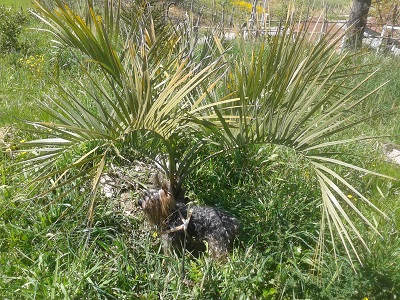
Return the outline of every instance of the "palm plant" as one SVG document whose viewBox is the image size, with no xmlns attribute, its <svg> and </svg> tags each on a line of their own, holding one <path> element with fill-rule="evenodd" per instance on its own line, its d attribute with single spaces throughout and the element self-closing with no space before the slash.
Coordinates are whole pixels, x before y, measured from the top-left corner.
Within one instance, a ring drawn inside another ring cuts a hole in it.
<svg viewBox="0 0 400 300">
<path fill-rule="evenodd" d="M 77 188 L 91 177 L 93 196 L 97 193 L 100 177 L 106 167 L 108 159 L 114 156 L 122 157 L 119 148 L 127 146 L 161 166 L 170 182 L 172 193 L 177 201 L 183 201 L 183 180 L 200 164 L 216 155 L 253 144 L 273 144 L 291 148 L 310 162 L 320 183 L 322 199 L 321 245 L 324 239 L 324 230 L 327 225 L 333 241 L 335 230 L 348 254 L 352 251 L 357 255 L 353 240 L 354 236 L 367 246 L 346 209 L 353 210 L 370 228 L 376 228 L 348 198 L 343 190 L 349 190 L 375 209 L 380 212 L 364 195 L 331 167 L 335 165 L 371 174 L 381 175 L 340 160 L 326 148 L 368 138 L 335 139 L 335 135 L 364 121 L 357 114 L 355 108 L 374 91 L 369 92 L 360 97 L 355 97 L 369 77 L 351 63 L 354 55 L 337 55 L 334 51 L 340 37 L 335 40 L 324 38 L 310 47 L 305 34 L 299 34 L 293 39 L 290 29 L 263 43 L 248 57 L 237 58 L 236 64 L 231 64 L 222 42 L 216 35 L 210 35 L 199 43 L 195 32 L 189 28 L 179 29 L 169 24 L 157 25 L 148 6 L 133 5 L 128 12 L 123 10 L 120 2 L 104 1 L 103 17 L 96 14 L 89 0 L 85 19 L 63 4 L 60 0 L 56 0 L 55 10 L 36 2 L 38 17 L 48 24 L 58 43 L 68 46 L 84 54 L 91 67 L 85 69 L 87 81 L 78 83 L 89 104 L 82 104 L 82 95 L 60 85 L 60 94 L 48 96 L 48 110 L 54 122 L 31 122 L 38 134 L 45 137 L 20 144 L 24 151 L 31 151 L 32 155 L 18 163 L 34 175 L 31 185 L 44 186 L 50 178 L 53 183 L 44 193 L 68 185 Z M 204 156 L 204 148 L 210 144 L 219 150 Z M 70 156 L 68 165 L 60 165 L 59 161 Z M 89 213 L 92 214 L 95 196 Z"/>
</svg>

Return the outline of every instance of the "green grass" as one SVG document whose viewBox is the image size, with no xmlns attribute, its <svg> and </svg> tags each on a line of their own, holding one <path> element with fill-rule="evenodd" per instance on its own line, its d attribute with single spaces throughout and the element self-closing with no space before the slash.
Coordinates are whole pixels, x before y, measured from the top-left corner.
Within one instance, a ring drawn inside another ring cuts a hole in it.
<svg viewBox="0 0 400 300">
<path fill-rule="evenodd" d="M 18 160 L 19 155 L 11 150 L 0 154 L 0 299 L 307 299 L 393 299 L 400 296 L 400 183 L 352 173 L 359 187 L 380 207 L 388 214 L 390 220 L 375 216 L 382 238 L 364 228 L 363 232 L 371 251 L 360 252 L 365 265 L 356 265 L 357 274 L 352 271 L 345 253 L 339 253 L 336 262 L 333 253 L 325 252 L 320 275 L 310 269 L 319 228 L 320 215 L 318 186 L 309 169 L 306 161 L 292 155 L 291 151 L 274 147 L 254 148 L 215 159 L 196 171 L 189 179 L 187 187 L 190 196 L 199 203 L 222 206 L 237 215 L 242 223 L 242 233 L 239 244 L 227 261 L 213 261 L 206 255 L 197 259 L 188 259 L 185 270 L 191 285 L 184 284 L 180 279 L 180 259 L 163 255 L 158 238 L 139 212 L 129 215 L 123 214 L 118 200 L 96 198 L 96 208 L 90 235 L 85 222 L 91 199 L 77 192 L 59 200 L 62 190 L 38 199 L 28 197 L 22 187 L 27 175 L 14 173 L 8 166 L 11 160 Z M 0 57 L 0 128 L 13 127 L 4 142 L 11 143 L 28 138 L 21 130 L 21 119 L 46 119 L 38 101 L 46 93 L 56 92 L 55 82 L 74 88 L 73 79 L 83 78 L 71 55 L 67 53 L 52 54 L 48 49 L 49 36 L 35 31 L 33 41 L 24 53 L 14 53 Z M 373 62 L 382 68 L 367 88 L 371 89 L 390 79 L 390 83 L 380 90 L 377 96 L 368 100 L 360 113 L 367 115 L 373 110 L 385 110 L 400 104 L 400 59 L 379 57 L 369 53 L 364 62 Z M 381 141 L 392 141 L 400 145 L 399 136 L 381 138 L 375 141 L 346 146 L 348 159 L 400 179 L 400 168 L 384 162 L 379 147 Z M 399 112 L 378 117 L 359 128 L 353 134 L 394 135 L 400 133 Z M 44 57 L 40 71 L 31 68 L 27 60 L 32 56 Z M 60 72 L 54 77 L 54 61 L 60 61 Z"/>
<path fill-rule="evenodd" d="M 3 71 L 0 80 L 0 108 L 2 112 L 0 116 L 0 125 L 2 126 L 13 123 L 26 119 L 31 118 L 35 119 L 44 117 L 40 109 L 37 105 L 37 99 L 42 96 L 41 91 L 45 90 L 49 88 L 48 81 L 37 72 L 30 69 L 29 66 L 21 65 L 18 60 L 25 58 L 19 57 L 17 61 L 11 61 L 6 58 L 0 58 L 0 63 L 4 66 L 2 69 Z"/>
<path fill-rule="evenodd" d="M 25 10 L 33 7 L 32 1 L 30 0 L 0 0 L 0 5 L 4 5 L 7 6 L 12 7 L 17 10 L 23 9 Z"/>
<path fill-rule="evenodd" d="M 156 299 L 160 297 L 170 299 L 246 299 L 254 296 L 258 299 L 289 299 L 295 298 L 328 299 L 391 299 L 399 290 L 400 279 L 397 271 L 400 263 L 398 227 L 399 215 L 391 215 L 392 222 L 381 222 L 382 239 L 366 231 L 367 240 L 371 247 L 371 253 L 361 252 L 365 266 L 357 266 L 357 274 L 352 271 L 345 257 L 339 256 L 337 267 L 330 252 L 325 254 L 322 277 L 318 280 L 309 270 L 318 226 L 319 208 L 312 199 L 317 199 L 318 195 L 313 178 L 304 181 L 308 166 L 282 149 L 250 149 L 248 153 L 219 159 L 199 170 L 190 180 L 188 187 L 198 201 L 225 206 L 235 213 L 242 221 L 243 229 L 240 245 L 226 262 L 211 261 L 207 256 L 186 261 L 186 274 L 192 285 L 184 285 L 180 279 L 180 260 L 174 257 L 162 255 L 158 238 L 153 235 L 153 230 L 144 224 L 141 214 L 137 213 L 130 217 L 122 214 L 116 202 L 99 198 L 89 240 L 86 225 L 81 223 L 85 218 L 89 200 L 76 194 L 42 208 L 44 204 L 49 202 L 56 194 L 40 203 L 13 198 L 13 194 L 3 198 L 0 208 L 0 277 L 0 295 L 5 299 L 82 299 Z M 263 164 L 255 158 L 267 153 L 273 154 L 274 159 Z M 399 211 L 398 196 L 388 195 L 392 199 L 391 208 Z M 388 188 L 381 185 L 381 189 L 386 192 Z"/>
</svg>

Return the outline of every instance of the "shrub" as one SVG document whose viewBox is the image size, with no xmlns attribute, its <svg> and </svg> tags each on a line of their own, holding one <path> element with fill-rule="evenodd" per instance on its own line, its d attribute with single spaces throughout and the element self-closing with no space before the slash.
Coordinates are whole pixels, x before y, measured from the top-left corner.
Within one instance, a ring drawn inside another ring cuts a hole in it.
<svg viewBox="0 0 400 300">
<path fill-rule="evenodd" d="M 28 23 L 28 17 L 23 11 L 19 11 L 15 12 L 12 8 L 1 5 L 0 8 L 0 54 L 5 54 L 19 51 L 20 45 L 18 38 L 22 31 L 23 26 Z"/>
</svg>

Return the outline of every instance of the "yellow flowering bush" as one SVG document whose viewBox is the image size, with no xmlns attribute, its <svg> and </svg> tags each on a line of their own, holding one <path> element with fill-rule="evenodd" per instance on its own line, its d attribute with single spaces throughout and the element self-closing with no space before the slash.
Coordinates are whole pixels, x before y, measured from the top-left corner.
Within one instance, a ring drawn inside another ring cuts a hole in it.
<svg viewBox="0 0 400 300">
<path fill-rule="evenodd" d="M 241 0 L 243 1 L 237 0 L 230 0 L 230 4 L 235 8 L 241 11 L 244 11 L 250 13 L 252 10 L 252 4 L 248 2 Z M 263 9 L 261 6 L 258 6 L 256 7 L 257 13 L 263 13 Z"/>
<path fill-rule="evenodd" d="M 44 55 L 42 54 L 38 55 L 33 55 L 19 59 L 18 61 L 20 65 L 26 67 L 34 74 L 39 74 L 42 72 L 44 63 Z"/>
</svg>

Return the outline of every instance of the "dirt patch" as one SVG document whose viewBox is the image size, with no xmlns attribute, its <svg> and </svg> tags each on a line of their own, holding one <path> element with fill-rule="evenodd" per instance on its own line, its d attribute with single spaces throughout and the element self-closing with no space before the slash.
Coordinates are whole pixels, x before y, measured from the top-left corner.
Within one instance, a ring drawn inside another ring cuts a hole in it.
<svg viewBox="0 0 400 300">
<path fill-rule="evenodd" d="M 11 149 L 12 140 L 14 136 L 14 128 L 11 126 L 7 126 L 3 127 L 0 127 L 0 151 L 3 150 L 10 151 Z"/>
<path fill-rule="evenodd" d="M 392 143 L 382 144 L 383 151 L 388 160 L 400 165 L 400 146 Z"/>
<path fill-rule="evenodd" d="M 146 189 L 154 185 L 154 176 L 159 175 L 161 170 L 155 165 L 151 163 L 147 163 L 138 161 L 136 161 L 124 166 L 120 166 L 110 165 L 107 173 L 103 174 L 100 179 L 99 186 L 103 196 L 116 202 L 117 209 L 123 212 L 125 215 L 132 216 L 136 214 L 138 210 L 136 202 L 140 194 Z"/>
<path fill-rule="evenodd" d="M 5 144 L 7 140 L 9 140 L 12 135 L 13 128 L 10 126 L 6 126 L 4 127 L 0 127 L 0 145 Z"/>
</svg>

